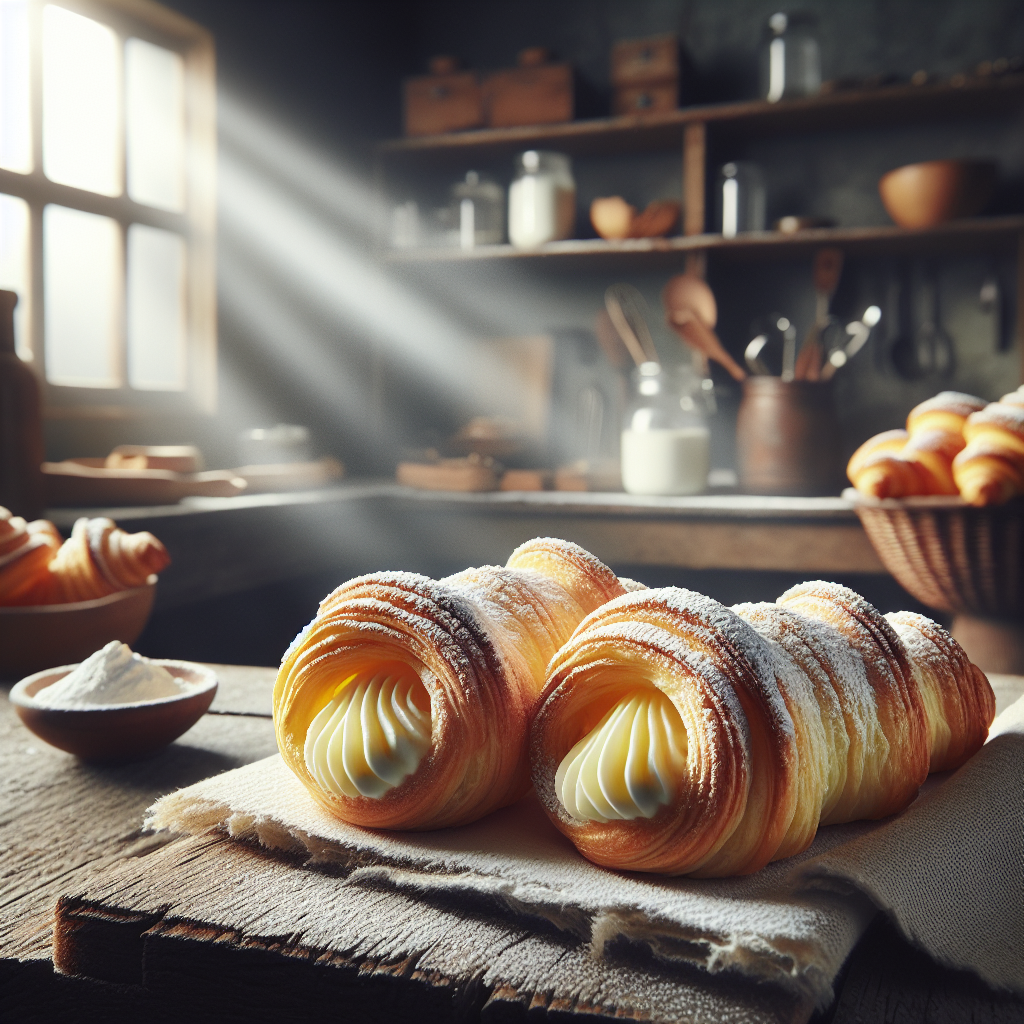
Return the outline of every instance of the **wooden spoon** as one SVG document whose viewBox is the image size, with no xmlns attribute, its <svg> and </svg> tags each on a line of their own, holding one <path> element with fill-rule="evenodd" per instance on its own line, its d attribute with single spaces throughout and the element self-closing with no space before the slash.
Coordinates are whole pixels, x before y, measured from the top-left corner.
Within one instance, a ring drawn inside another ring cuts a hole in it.
<svg viewBox="0 0 1024 1024">
<path fill-rule="evenodd" d="M 717 317 L 717 305 L 712 290 L 702 279 L 692 274 L 680 274 L 670 279 L 663 290 L 663 299 L 668 324 L 686 343 L 718 362 L 738 381 L 745 379 L 747 374 L 728 353 L 713 330 Z"/>
</svg>

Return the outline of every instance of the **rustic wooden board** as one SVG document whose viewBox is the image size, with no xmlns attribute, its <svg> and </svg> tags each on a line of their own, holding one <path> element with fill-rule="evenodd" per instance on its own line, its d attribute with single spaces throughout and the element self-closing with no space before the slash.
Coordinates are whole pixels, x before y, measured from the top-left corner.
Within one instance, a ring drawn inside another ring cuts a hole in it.
<svg viewBox="0 0 1024 1024">
<path fill-rule="evenodd" d="M 534 928 L 506 918 L 489 902 L 455 904 L 347 885 L 345 880 L 219 836 L 176 842 L 134 865 L 124 865 L 59 901 L 54 960 L 60 969 L 117 984 L 142 984 L 170 1014 L 214 1013 L 218 1018 L 277 1021 L 298 1005 L 310 1016 L 344 1004 L 351 1020 L 514 1020 L 555 1011 L 611 1020 L 776 1022 L 807 1020 L 811 1008 L 769 986 L 758 986 L 736 976 L 711 978 L 699 972 L 666 967 L 622 949 L 611 962 L 594 960 L 585 945 L 538 923 Z"/>
</svg>

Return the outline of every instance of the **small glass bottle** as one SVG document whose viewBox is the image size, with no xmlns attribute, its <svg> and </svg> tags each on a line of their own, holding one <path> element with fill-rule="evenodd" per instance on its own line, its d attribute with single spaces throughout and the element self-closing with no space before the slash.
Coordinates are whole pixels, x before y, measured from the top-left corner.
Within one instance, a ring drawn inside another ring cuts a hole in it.
<svg viewBox="0 0 1024 1024">
<path fill-rule="evenodd" d="M 508 225 L 509 239 L 516 247 L 533 248 L 548 242 L 572 237 L 575 224 L 576 183 L 573 177 L 570 158 L 563 153 L 529 150 L 517 155 L 515 162 L 515 178 L 509 190 L 509 208 Z"/>
<path fill-rule="evenodd" d="M 471 249 L 478 245 L 500 244 L 504 239 L 504 224 L 505 198 L 504 189 L 497 183 L 472 170 L 466 173 L 465 180 L 452 187 L 453 203 L 458 213 L 459 235 L 459 246 L 464 249 Z"/>
<path fill-rule="evenodd" d="M 721 230 L 724 237 L 734 237 L 739 233 L 764 230 L 766 225 L 766 194 L 761 171 L 757 164 L 747 161 L 736 161 L 725 164 L 721 169 L 719 186 L 720 200 Z"/>
<path fill-rule="evenodd" d="M 710 392 L 705 382 L 690 366 L 682 365 L 670 369 L 653 362 L 644 362 L 632 374 L 631 399 L 627 408 L 621 436 L 621 462 L 623 487 L 629 493 L 641 495 L 684 495 L 706 491 L 710 469 L 710 434 L 706 418 L 710 412 Z"/>
<path fill-rule="evenodd" d="M 821 90 L 820 50 L 816 32 L 816 22 L 813 16 L 805 13 L 789 14 L 778 12 L 769 18 L 761 54 L 761 96 L 771 102 L 792 98 L 814 96 Z"/>
</svg>

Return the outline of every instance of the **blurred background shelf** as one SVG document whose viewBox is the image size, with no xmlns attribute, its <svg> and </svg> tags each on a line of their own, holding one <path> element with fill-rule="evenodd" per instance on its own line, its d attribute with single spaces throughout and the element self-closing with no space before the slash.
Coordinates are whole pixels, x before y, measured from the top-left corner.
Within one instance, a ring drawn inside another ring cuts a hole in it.
<svg viewBox="0 0 1024 1024">
<path fill-rule="evenodd" d="M 745 233 L 731 238 L 709 233 L 671 237 L 606 241 L 602 239 L 578 239 L 548 243 L 536 249 L 521 249 L 509 244 L 485 246 L 464 250 L 453 247 L 386 249 L 385 259 L 399 263 L 488 261 L 493 260 L 521 260 L 566 263 L 605 263 L 640 262 L 650 265 L 674 265 L 682 254 L 709 251 L 721 256 L 738 259 L 768 256 L 802 255 L 824 245 L 840 246 L 852 253 L 880 255 L 926 252 L 1013 249 L 1024 230 L 1024 215 L 957 220 L 933 228 L 912 230 L 891 226 L 810 229 L 792 234 L 770 231 Z"/>
<path fill-rule="evenodd" d="M 476 130 L 384 141 L 378 148 L 378 156 L 387 160 L 443 163 L 504 158 L 530 146 L 557 149 L 572 156 L 610 155 L 669 149 L 682 144 L 684 129 L 701 124 L 718 134 L 749 136 L 806 132 L 826 129 L 874 127 L 929 120 L 954 119 L 968 115 L 987 116 L 1010 112 L 1024 100 L 1024 74 L 994 78 L 965 79 L 962 84 L 898 85 L 836 92 L 830 95 L 772 103 L 762 100 L 687 107 L 661 114 L 610 117 L 539 126 Z"/>
</svg>

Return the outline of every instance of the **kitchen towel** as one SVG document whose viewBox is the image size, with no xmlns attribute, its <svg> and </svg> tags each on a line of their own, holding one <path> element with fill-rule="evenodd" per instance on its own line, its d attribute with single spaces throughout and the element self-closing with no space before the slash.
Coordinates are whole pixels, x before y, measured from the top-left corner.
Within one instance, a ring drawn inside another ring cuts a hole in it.
<svg viewBox="0 0 1024 1024">
<path fill-rule="evenodd" d="M 338 821 L 321 809 L 277 755 L 165 796 L 150 809 L 147 826 L 193 835 L 218 828 L 241 840 L 256 840 L 271 849 L 307 855 L 308 866 L 326 865 L 347 875 L 349 885 L 392 886 L 407 891 L 495 901 L 518 917 L 539 918 L 590 942 L 594 955 L 614 958 L 619 943 L 646 945 L 659 959 L 695 965 L 711 972 L 737 970 L 828 1005 L 839 969 L 879 908 L 887 912 L 907 936 L 947 966 L 973 970 L 991 984 L 1024 993 L 1024 971 L 1019 954 L 1024 913 L 1024 839 L 1024 697 L 995 721 L 988 745 L 954 775 L 932 777 L 910 809 L 883 822 L 862 822 L 822 828 L 809 850 L 743 878 L 696 880 L 609 871 L 589 864 L 551 824 L 532 796 L 463 828 L 417 833 L 367 831 Z"/>
</svg>

